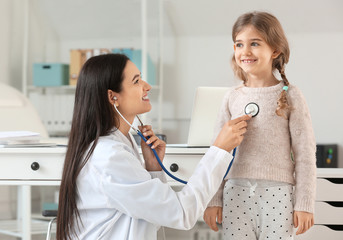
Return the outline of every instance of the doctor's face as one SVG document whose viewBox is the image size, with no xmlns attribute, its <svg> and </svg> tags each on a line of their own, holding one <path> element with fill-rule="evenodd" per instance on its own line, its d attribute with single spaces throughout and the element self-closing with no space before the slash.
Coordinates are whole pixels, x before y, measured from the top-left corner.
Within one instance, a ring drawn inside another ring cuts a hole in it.
<svg viewBox="0 0 343 240">
<path fill-rule="evenodd" d="M 122 84 L 122 89 L 120 93 L 117 93 L 118 103 L 118 110 L 128 119 L 134 118 L 138 114 L 149 112 L 151 109 L 151 105 L 149 100 L 148 93 L 152 87 L 141 78 L 141 74 L 139 70 L 132 61 L 127 61 L 124 71 L 124 78 Z"/>
</svg>

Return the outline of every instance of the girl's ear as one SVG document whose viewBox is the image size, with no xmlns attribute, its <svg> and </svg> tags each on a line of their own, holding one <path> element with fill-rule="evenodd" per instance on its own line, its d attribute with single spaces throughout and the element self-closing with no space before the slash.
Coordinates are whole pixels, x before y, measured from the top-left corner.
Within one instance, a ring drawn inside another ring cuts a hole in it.
<svg viewBox="0 0 343 240">
<path fill-rule="evenodd" d="M 272 58 L 275 59 L 279 56 L 281 52 L 277 50 L 274 50 L 273 55 L 272 53 Z"/>
</svg>

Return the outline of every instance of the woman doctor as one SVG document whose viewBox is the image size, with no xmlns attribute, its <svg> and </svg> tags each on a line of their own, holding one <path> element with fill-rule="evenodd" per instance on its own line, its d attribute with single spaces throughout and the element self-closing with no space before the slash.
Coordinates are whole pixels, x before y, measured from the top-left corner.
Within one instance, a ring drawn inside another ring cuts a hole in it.
<svg viewBox="0 0 343 240">
<path fill-rule="evenodd" d="M 157 232 L 160 226 L 181 229 L 188 229 L 192 228 L 219 187 L 226 170 L 232 157 L 229 152 L 242 141 L 246 128 L 249 116 L 245 116 L 227 123 L 212 146 L 199 163 L 188 183 L 180 192 L 173 191 L 169 185 L 165 183 L 165 176 L 157 162 L 149 146 L 143 142 L 141 143 L 144 162 L 140 158 L 137 146 L 129 131 L 131 127 L 115 112 L 114 105 L 127 120 L 132 124 L 136 115 L 150 111 L 151 107 L 148 96 L 151 87 L 141 79 L 140 71 L 126 56 L 118 54 L 108 54 L 90 58 L 84 65 L 80 73 L 76 89 L 73 118 L 60 189 L 58 214 L 57 219 L 57 240 L 78 239 L 109 239 L 152 240 L 157 238 Z M 166 144 L 155 136 L 150 126 L 144 126 L 139 128 L 155 149 L 161 160 L 164 158 Z"/>
</svg>

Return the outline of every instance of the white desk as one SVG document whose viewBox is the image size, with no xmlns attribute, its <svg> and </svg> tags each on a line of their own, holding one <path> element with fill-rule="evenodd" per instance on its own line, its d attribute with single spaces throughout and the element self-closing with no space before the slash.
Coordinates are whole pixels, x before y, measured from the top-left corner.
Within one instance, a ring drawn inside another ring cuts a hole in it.
<svg viewBox="0 0 343 240">
<path fill-rule="evenodd" d="M 13 185 L 18 186 L 18 208 L 17 221 L 6 221 L 0 222 L 0 233 L 21 238 L 25 240 L 31 240 L 31 233 L 39 234 L 47 231 L 47 224 L 44 224 L 31 220 L 31 186 L 59 186 L 62 172 L 64 157 L 66 149 L 67 148 L 57 147 L 55 148 L 0 148 L 0 185 Z M 30 167 L 33 162 L 37 162 L 39 165 L 39 170 L 34 170 Z M 42 226 L 37 228 L 37 226 Z"/>
<path fill-rule="evenodd" d="M 31 186 L 58 186 L 60 182 L 66 148 L 62 147 L 54 148 L 4 148 L 0 149 L 0 185 L 14 185 L 18 186 L 18 219 L 22 220 L 18 230 L 2 230 L 0 222 L 0 233 L 4 233 L 13 236 L 20 237 L 24 240 L 31 240 L 31 234 L 34 233 L 31 228 Z M 317 197 L 318 215 L 316 218 L 318 224 L 317 228 L 310 229 L 311 237 L 306 239 L 314 240 L 318 233 L 322 232 L 326 222 L 329 221 L 321 212 L 322 206 L 325 201 L 339 201 L 343 202 L 343 184 L 334 184 L 326 181 L 334 178 L 343 179 L 343 169 L 318 169 L 317 173 L 318 181 Z M 206 148 L 167 148 L 164 163 L 165 167 L 169 170 L 172 163 L 178 164 L 178 169 L 174 174 L 178 177 L 187 181 L 196 165 L 206 151 Z M 343 239 L 343 231 L 333 231 L 326 229 L 334 236 L 342 236 L 342 238 L 330 238 L 333 239 Z M 332 222 L 328 224 L 343 225 L 343 220 L 340 216 Z M 168 177 L 167 178 L 169 184 L 173 186 L 183 186 Z M 39 170 L 32 170 L 31 165 L 34 161 L 39 164 Z M 48 228 L 44 227 L 45 231 Z M 335 211 L 335 209 L 330 210 Z"/>
<path fill-rule="evenodd" d="M 24 240 L 31 240 L 31 233 L 43 233 L 40 231 L 32 231 L 31 226 L 35 224 L 31 219 L 31 186 L 58 186 L 60 183 L 66 149 L 65 147 L 57 147 L 53 148 L 0 148 L 0 185 L 7 185 L 18 186 L 18 220 L 6 227 L 0 223 L 0 233 L 22 238 Z M 201 148 L 194 148 L 190 149 L 182 148 L 167 148 L 164 163 L 168 170 L 172 163 L 178 164 L 179 170 L 174 174 L 178 177 L 186 180 L 190 177 L 195 166 L 207 149 Z M 173 186 L 180 186 L 180 184 L 167 177 L 169 183 Z M 39 169 L 33 170 L 30 165 L 35 162 L 39 164 Z M 48 228 L 43 226 L 45 231 Z"/>
</svg>

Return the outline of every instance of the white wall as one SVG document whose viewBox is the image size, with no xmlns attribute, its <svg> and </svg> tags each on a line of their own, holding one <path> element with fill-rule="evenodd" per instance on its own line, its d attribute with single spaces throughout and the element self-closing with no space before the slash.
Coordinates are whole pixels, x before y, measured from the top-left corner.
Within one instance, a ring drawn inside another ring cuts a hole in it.
<svg viewBox="0 0 343 240">
<path fill-rule="evenodd" d="M 1 53 L 0 58 L 0 82 L 7 83 L 21 90 L 22 88 L 22 75 L 24 35 L 24 27 L 25 23 L 24 14 L 25 10 L 24 6 L 24 2 L 29 0 L 0 0 L 0 29 L 1 33 L 0 44 L 0 49 Z M 29 80 L 31 81 L 32 70 L 31 66 L 34 61 L 37 54 L 41 54 L 45 51 L 44 44 L 45 40 L 44 37 L 44 33 L 42 26 L 42 22 L 40 22 L 36 13 L 33 8 L 33 4 L 29 4 L 30 17 L 29 15 L 30 22 L 29 26 L 28 73 Z"/>
<path fill-rule="evenodd" d="M 343 113 L 340 109 L 343 102 L 343 96 L 342 92 L 343 84 L 343 75 L 340 73 L 343 66 L 343 44 L 343 32 L 338 33 L 299 34 L 290 36 L 291 48 L 291 60 L 287 70 L 289 80 L 301 88 L 306 98 L 311 112 L 316 139 L 318 143 L 335 143 L 339 145 L 339 167 L 343 167 L 343 130 L 342 121 Z"/>
<path fill-rule="evenodd" d="M 0 82 L 7 83 L 11 82 L 10 81 L 10 73 L 9 69 L 10 69 L 9 61 L 10 53 L 9 55 L 10 35 L 10 22 L 9 20 L 11 15 L 10 14 L 10 0 L 3 0 L 1 1 L 0 2 L 0 30 L 1 34 L 0 43 L 0 50 L 1 54 L 0 61 Z"/>
<path fill-rule="evenodd" d="M 166 58 L 164 64 L 164 92 L 163 97 L 164 105 L 163 118 L 165 119 L 163 125 L 165 135 L 167 133 L 168 143 L 186 143 L 187 141 L 189 124 L 195 91 L 198 86 L 230 86 L 234 84 L 233 75 L 230 66 L 230 60 L 232 52 L 232 44 L 229 36 L 205 36 L 201 37 L 179 37 L 165 40 L 165 54 Z"/>
</svg>

